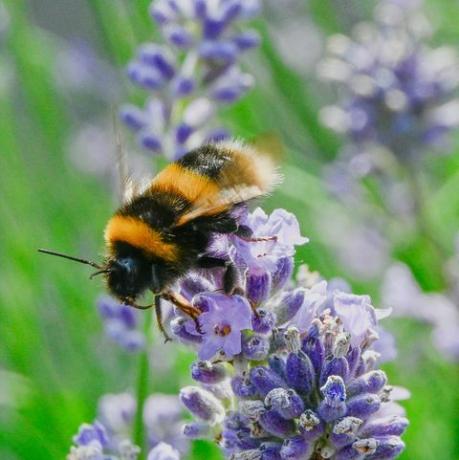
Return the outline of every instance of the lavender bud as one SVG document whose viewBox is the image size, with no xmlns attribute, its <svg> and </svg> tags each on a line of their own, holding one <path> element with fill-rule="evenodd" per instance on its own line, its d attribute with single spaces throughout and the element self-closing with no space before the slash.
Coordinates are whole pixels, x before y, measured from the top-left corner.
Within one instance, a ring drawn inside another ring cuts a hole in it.
<svg viewBox="0 0 459 460">
<path fill-rule="evenodd" d="M 263 429 L 272 435 L 277 436 L 283 438 L 293 434 L 295 426 L 293 420 L 287 420 L 282 417 L 279 413 L 273 410 L 268 410 L 260 416 L 259 422 Z"/>
<path fill-rule="evenodd" d="M 257 31 L 253 30 L 247 30 L 234 36 L 232 40 L 236 45 L 240 51 L 244 51 L 258 46 L 261 40 L 259 35 Z"/>
<path fill-rule="evenodd" d="M 251 369 L 250 374 L 250 380 L 257 390 L 262 396 L 266 396 L 272 389 L 280 387 L 286 388 L 286 384 L 283 379 L 270 369 L 260 366 Z"/>
<path fill-rule="evenodd" d="M 258 400 L 249 400 L 245 401 L 241 401 L 239 405 L 239 409 L 241 414 L 245 416 L 251 420 L 257 421 L 261 415 L 261 414 L 265 412 L 265 408 L 263 403 Z"/>
<path fill-rule="evenodd" d="M 162 78 L 160 73 L 156 70 L 135 62 L 132 62 L 128 67 L 127 72 L 129 77 L 133 83 L 148 90 L 155 90 L 159 88 L 163 85 L 164 81 Z"/>
<path fill-rule="evenodd" d="M 292 326 L 291 326 L 284 332 L 285 344 L 286 342 L 287 351 L 294 353 L 298 352 L 300 350 L 301 346 L 300 332 L 299 331 L 296 327 Z"/>
<path fill-rule="evenodd" d="M 328 377 L 333 375 L 335 376 L 339 376 L 346 382 L 349 376 L 349 367 L 347 361 L 344 357 L 339 358 L 333 358 L 331 361 L 327 362 L 323 368 L 320 378 L 320 384 L 323 385 L 327 381 Z"/>
<path fill-rule="evenodd" d="M 339 358 L 343 357 L 347 355 L 350 347 L 350 342 L 351 334 L 346 332 L 343 332 L 338 335 L 335 340 L 334 348 L 333 353 L 334 357 Z"/>
<path fill-rule="evenodd" d="M 357 451 L 359 454 L 367 456 L 372 454 L 375 453 L 377 446 L 377 442 L 376 440 L 372 438 L 367 438 L 369 439 L 360 439 L 356 441 L 352 444 L 353 449 Z"/>
<path fill-rule="evenodd" d="M 320 420 L 317 414 L 308 409 L 301 414 L 298 426 L 303 437 L 308 441 L 314 441 L 324 433 L 325 426 Z"/>
<path fill-rule="evenodd" d="M 284 295 L 276 308 L 275 312 L 278 320 L 278 324 L 283 324 L 292 319 L 298 311 L 303 304 L 305 295 L 305 288 L 298 288 L 291 291 Z"/>
<path fill-rule="evenodd" d="M 180 400 L 190 412 L 197 417 L 212 424 L 219 423 L 224 419 L 225 413 L 225 409 L 219 400 L 211 393 L 198 387 L 186 386 L 180 392 Z"/>
<path fill-rule="evenodd" d="M 378 361 L 381 355 L 373 350 L 367 350 L 362 354 L 362 358 L 365 365 L 365 368 L 367 371 L 375 369 L 377 367 Z"/>
<path fill-rule="evenodd" d="M 153 67 L 158 70 L 162 77 L 168 80 L 173 78 L 175 74 L 175 65 L 173 61 L 173 57 L 167 48 L 159 46 L 155 44 L 144 44 L 139 51 L 139 57 L 140 61 L 148 65 Z"/>
<path fill-rule="evenodd" d="M 292 419 L 300 416 L 304 409 L 304 403 L 302 399 L 294 390 L 290 389 L 277 388 L 270 391 L 267 395 L 264 402 L 266 406 L 273 409 L 286 419 Z"/>
<path fill-rule="evenodd" d="M 282 289 L 291 277 L 293 270 L 293 259 L 290 257 L 283 257 L 278 260 L 276 264 L 276 268 L 272 276 L 272 289 L 277 290 Z"/>
<path fill-rule="evenodd" d="M 108 436 L 105 428 L 102 424 L 96 421 L 95 423 L 91 425 L 86 423 L 81 425 L 78 432 L 74 437 L 73 440 L 75 444 L 82 446 L 88 445 L 95 441 L 97 441 L 102 447 L 107 446 L 109 442 Z"/>
<path fill-rule="evenodd" d="M 192 35 L 183 27 L 177 24 L 167 24 L 163 29 L 163 33 L 166 39 L 172 44 L 182 49 L 186 49 L 190 48 L 193 44 L 194 40 Z"/>
<path fill-rule="evenodd" d="M 152 3 L 149 11 L 151 16 L 159 25 L 163 25 L 170 21 L 175 19 L 176 17 L 175 11 L 170 7 L 170 5 L 164 2 L 156 2 Z"/>
<path fill-rule="evenodd" d="M 120 117 L 123 122 L 131 129 L 135 132 L 140 130 L 145 127 L 147 122 L 144 112 L 134 105 L 130 105 L 126 104 L 121 107 L 120 113 Z"/>
<path fill-rule="evenodd" d="M 322 342 L 319 337 L 319 333 L 316 329 L 316 327 L 314 324 L 309 330 L 307 335 L 303 342 L 302 346 L 302 350 L 310 359 L 314 367 L 316 374 L 320 374 L 323 364 L 325 356 L 325 350 Z"/>
<path fill-rule="evenodd" d="M 190 439 L 194 439 L 205 438 L 209 435 L 210 431 L 210 425 L 203 423 L 192 422 L 194 423 L 189 423 L 184 425 L 182 431 L 183 429 L 183 435 Z"/>
<path fill-rule="evenodd" d="M 354 347 L 354 348 L 351 346 L 346 358 L 348 362 L 350 376 L 356 376 L 356 371 L 359 364 L 360 359 L 361 351 L 359 347 Z"/>
<path fill-rule="evenodd" d="M 138 136 L 138 138 L 140 145 L 146 149 L 151 151 L 157 153 L 161 152 L 162 148 L 162 144 L 160 139 L 157 136 L 150 132 L 146 131 L 141 131 Z"/>
<path fill-rule="evenodd" d="M 319 414 L 326 422 L 330 422 L 342 417 L 346 414 L 346 406 L 345 402 L 346 398 L 346 393 L 344 383 L 341 377 L 337 376 L 329 376 L 324 386 L 321 387 L 321 391 L 324 397 L 323 401 L 320 404 L 318 410 Z"/>
<path fill-rule="evenodd" d="M 201 58 L 207 60 L 216 61 L 220 61 L 226 64 L 230 64 L 234 62 L 237 56 L 238 50 L 237 46 L 234 43 L 228 42 L 204 41 L 199 48 L 199 53 Z"/>
<path fill-rule="evenodd" d="M 283 444 L 280 452 L 282 460 L 305 460 L 309 459 L 312 452 L 313 448 L 302 436 L 297 435 L 289 439 L 285 440 Z"/>
<path fill-rule="evenodd" d="M 188 140 L 189 136 L 193 133 L 194 129 L 194 128 L 184 123 L 181 123 L 176 127 L 175 132 L 175 138 L 177 143 L 179 144 L 183 144 Z"/>
<path fill-rule="evenodd" d="M 257 388 L 246 378 L 242 376 L 235 376 L 231 381 L 231 386 L 233 391 L 237 397 L 242 398 L 246 398 L 253 397 L 257 395 Z"/>
<path fill-rule="evenodd" d="M 387 382 L 387 378 L 385 372 L 380 370 L 375 370 L 362 375 L 354 380 L 347 386 L 347 390 L 348 396 L 353 396 L 362 393 L 378 393 L 384 386 Z"/>
<path fill-rule="evenodd" d="M 247 360 L 251 360 L 258 361 L 262 360 L 266 358 L 269 352 L 270 343 L 268 338 L 264 336 L 260 335 L 255 335 L 253 334 L 249 336 L 244 335 L 242 341 L 242 352 Z"/>
<path fill-rule="evenodd" d="M 249 270 L 246 277 L 246 293 L 248 298 L 253 304 L 258 305 L 265 301 L 268 297 L 271 289 L 271 275 L 266 271 L 253 270 Z"/>
<path fill-rule="evenodd" d="M 281 353 L 287 351 L 287 346 L 285 338 L 285 333 L 286 329 L 284 328 L 279 328 L 275 327 L 272 331 L 272 337 L 271 341 L 272 351 Z"/>
<path fill-rule="evenodd" d="M 281 460 L 280 452 L 282 445 L 277 443 L 271 442 L 266 442 L 262 444 L 261 443 L 260 450 L 262 454 L 261 459 L 262 460 Z"/>
<path fill-rule="evenodd" d="M 196 84 L 194 79 L 190 77 L 179 76 L 174 80 L 173 85 L 173 93 L 175 97 L 180 98 L 188 96 L 195 90 Z"/>
<path fill-rule="evenodd" d="M 256 313 L 258 314 L 252 316 L 252 327 L 255 332 L 262 334 L 266 334 L 270 333 L 276 322 L 275 314 L 262 308 L 258 308 Z"/>
<path fill-rule="evenodd" d="M 276 355 L 271 355 L 268 359 L 270 369 L 274 371 L 280 377 L 285 380 L 285 360 L 280 357 Z"/>
<path fill-rule="evenodd" d="M 392 435 L 393 436 L 399 436 L 403 434 L 407 427 L 409 423 L 405 417 L 397 416 L 388 416 L 383 418 L 379 418 L 373 421 L 367 422 L 361 434 L 363 436 L 368 436 L 375 437 Z"/>
<path fill-rule="evenodd" d="M 395 436 L 385 436 L 383 437 L 378 437 L 377 440 L 378 444 L 374 453 L 371 458 L 378 459 L 389 459 L 394 458 L 404 450 L 405 444 L 399 437 Z"/>
<path fill-rule="evenodd" d="M 301 351 L 294 353 L 290 353 L 287 358 L 286 367 L 286 380 L 289 385 L 298 391 L 304 393 L 310 392 L 313 387 L 315 378 L 315 372 L 311 361 L 307 355 Z"/>
<path fill-rule="evenodd" d="M 339 448 L 349 444 L 355 440 L 357 436 L 358 431 L 363 422 L 362 420 L 354 417 L 345 417 L 334 425 L 332 433 L 330 438 L 335 447 Z"/>
<path fill-rule="evenodd" d="M 378 396 L 370 393 L 366 393 L 355 396 L 351 398 L 347 401 L 348 415 L 357 417 L 365 420 L 367 418 L 373 413 L 375 413 L 380 407 L 380 400 Z"/>
<path fill-rule="evenodd" d="M 214 364 L 208 361 L 199 361 L 192 364 L 191 369 L 191 374 L 193 379 L 202 383 L 207 384 L 213 384 L 221 382 L 226 376 L 226 371 L 224 365 L 220 364 L 221 363 Z"/>
</svg>

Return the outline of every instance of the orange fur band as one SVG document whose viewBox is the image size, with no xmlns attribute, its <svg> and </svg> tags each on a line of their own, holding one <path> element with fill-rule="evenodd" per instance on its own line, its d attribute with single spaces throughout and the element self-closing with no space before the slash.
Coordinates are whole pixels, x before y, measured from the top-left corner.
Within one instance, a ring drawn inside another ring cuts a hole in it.
<svg viewBox="0 0 459 460">
<path fill-rule="evenodd" d="M 109 221 L 105 230 L 105 240 L 109 249 L 115 241 L 121 241 L 143 250 L 148 254 L 159 257 L 169 262 L 176 261 L 178 257 L 178 250 L 177 246 L 171 243 L 167 243 L 162 240 L 161 234 L 153 229 L 146 223 L 134 217 L 118 215 L 114 215 Z"/>
</svg>

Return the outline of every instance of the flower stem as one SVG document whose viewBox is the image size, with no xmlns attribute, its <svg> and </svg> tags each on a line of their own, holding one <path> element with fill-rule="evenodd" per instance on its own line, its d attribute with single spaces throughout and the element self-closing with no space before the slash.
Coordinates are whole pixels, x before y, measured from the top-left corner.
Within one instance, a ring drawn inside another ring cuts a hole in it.
<svg viewBox="0 0 459 460">
<path fill-rule="evenodd" d="M 134 427 L 134 443 L 141 448 L 141 452 L 139 459 L 144 458 L 143 451 L 144 447 L 144 434 L 143 411 L 144 404 L 148 393 L 149 379 L 149 352 L 152 338 L 151 334 L 152 314 L 151 310 L 144 313 L 144 332 L 146 339 L 146 344 L 145 348 L 139 356 L 136 395 L 136 400 L 137 406 Z"/>
</svg>

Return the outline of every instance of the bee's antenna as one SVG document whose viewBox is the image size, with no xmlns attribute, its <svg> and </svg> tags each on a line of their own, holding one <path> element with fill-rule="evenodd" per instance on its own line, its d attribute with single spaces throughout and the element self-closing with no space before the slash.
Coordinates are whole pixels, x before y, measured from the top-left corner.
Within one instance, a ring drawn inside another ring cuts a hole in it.
<svg viewBox="0 0 459 460">
<path fill-rule="evenodd" d="M 106 270 L 106 267 L 100 265 L 95 262 L 80 258 L 53 251 L 45 249 L 38 249 L 38 252 L 51 255 L 60 257 L 77 262 L 88 265 L 100 270 Z"/>
</svg>

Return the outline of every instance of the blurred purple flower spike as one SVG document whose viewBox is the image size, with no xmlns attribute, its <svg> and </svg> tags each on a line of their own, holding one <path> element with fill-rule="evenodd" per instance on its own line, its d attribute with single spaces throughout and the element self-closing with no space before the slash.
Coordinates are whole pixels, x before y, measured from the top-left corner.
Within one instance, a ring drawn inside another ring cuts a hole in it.
<svg viewBox="0 0 459 460">
<path fill-rule="evenodd" d="M 403 163 L 416 161 L 429 146 L 444 146 L 448 133 L 459 124 L 458 110 L 459 100 L 453 96 L 459 84 L 457 73 L 458 58 L 454 50 L 445 46 L 434 49 L 429 48 L 423 41 L 430 32 L 427 20 L 421 13 L 414 2 L 383 0 L 376 6 L 374 22 L 357 25 L 351 38 L 343 35 L 332 36 L 328 43 L 328 55 L 319 68 L 319 74 L 323 79 L 334 82 L 343 90 L 344 97 L 338 105 L 323 108 L 321 115 L 324 123 L 334 130 L 347 136 L 355 154 L 374 152 L 377 157 L 384 150 L 392 152 Z"/>
<path fill-rule="evenodd" d="M 243 0 L 192 0 L 188 1 L 154 0 L 149 12 L 161 31 L 166 44 L 145 43 L 139 49 L 136 57 L 129 65 L 127 71 L 129 77 L 134 84 L 151 93 L 143 110 L 129 104 L 121 108 L 121 119 L 136 134 L 139 144 L 152 153 L 164 155 L 169 160 L 178 158 L 191 149 L 216 138 L 214 134 L 218 129 L 218 141 L 228 134 L 214 123 L 219 106 L 231 104 L 240 99 L 254 84 L 253 77 L 241 71 L 237 62 L 243 53 L 257 46 L 260 40 L 256 30 L 240 30 L 238 23 L 251 19 L 259 13 L 261 2 Z M 152 105 L 162 106 L 161 114 L 150 109 Z"/>
</svg>

